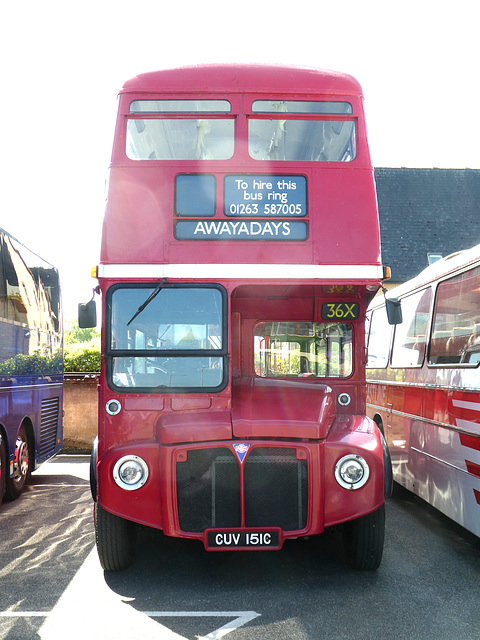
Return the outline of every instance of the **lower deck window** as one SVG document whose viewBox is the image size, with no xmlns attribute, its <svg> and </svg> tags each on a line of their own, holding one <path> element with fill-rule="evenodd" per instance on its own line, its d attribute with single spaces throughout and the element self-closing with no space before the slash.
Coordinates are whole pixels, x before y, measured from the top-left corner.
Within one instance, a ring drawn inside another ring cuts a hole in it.
<svg viewBox="0 0 480 640">
<path fill-rule="evenodd" d="M 255 369 L 256 375 L 263 377 L 348 377 L 353 371 L 352 355 L 352 327 L 348 323 L 274 322 L 263 322 L 256 326 L 254 339 Z"/>
<path fill-rule="evenodd" d="M 126 358 L 114 358 L 113 377 L 114 386 L 125 388 L 132 387 L 165 388 L 191 388 L 218 387 L 222 384 L 223 376 L 223 361 L 220 357 L 203 358 L 199 357 L 153 358 L 138 357 Z"/>
</svg>

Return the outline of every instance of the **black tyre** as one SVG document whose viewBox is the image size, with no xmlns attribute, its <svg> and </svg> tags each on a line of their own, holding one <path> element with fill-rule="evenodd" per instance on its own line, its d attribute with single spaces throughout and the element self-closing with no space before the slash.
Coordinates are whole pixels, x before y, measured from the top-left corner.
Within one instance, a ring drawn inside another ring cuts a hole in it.
<svg viewBox="0 0 480 640">
<path fill-rule="evenodd" d="M 30 480 L 32 468 L 32 455 L 31 446 L 25 427 L 21 426 L 17 435 L 15 447 L 14 473 L 12 477 L 8 477 L 6 483 L 6 497 L 10 500 L 16 500 L 20 495 L 26 483 Z"/>
<path fill-rule="evenodd" d="M 385 505 L 382 505 L 380 508 L 372 513 L 344 524 L 344 541 L 347 560 L 350 566 L 357 570 L 375 570 L 380 566 L 382 558 L 383 552 L 385 528 Z"/>
<path fill-rule="evenodd" d="M 135 552 L 135 525 L 131 522 L 110 513 L 105 510 L 96 502 L 94 506 L 95 520 L 95 530 L 97 551 L 102 568 L 106 571 L 120 571 L 129 567 L 133 561 Z"/>
<path fill-rule="evenodd" d="M 6 480 L 8 472 L 7 462 L 6 445 L 5 440 L 0 432 L 0 504 L 2 500 L 5 493 L 6 485 Z"/>
</svg>

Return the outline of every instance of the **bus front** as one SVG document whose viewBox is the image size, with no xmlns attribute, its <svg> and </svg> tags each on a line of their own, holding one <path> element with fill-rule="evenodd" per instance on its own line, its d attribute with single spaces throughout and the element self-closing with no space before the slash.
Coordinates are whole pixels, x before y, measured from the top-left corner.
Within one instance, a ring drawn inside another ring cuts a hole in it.
<svg viewBox="0 0 480 640">
<path fill-rule="evenodd" d="M 280 549 L 286 539 L 317 534 L 334 525 L 343 525 L 349 562 L 358 569 L 375 569 L 380 563 L 383 546 L 384 516 L 384 466 L 381 436 L 375 424 L 365 416 L 365 307 L 381 283 L 378 219 L 373 176 L 367 147 L 360 87 L 351 77 L 340 74 L 276 67 L 211 66 L 145 74 L 128 82 L 121 91 L 98 276 L 103 301 L 102 368 L 99 389 L 99 433 L 92 460 L 92 483 L 96 505 L 97 549 L 106 571 L 127 567 L 134 550 L 134 522 L 164 530 L 165 535 L 201 540 L 207 550 Z"/>
</svg>

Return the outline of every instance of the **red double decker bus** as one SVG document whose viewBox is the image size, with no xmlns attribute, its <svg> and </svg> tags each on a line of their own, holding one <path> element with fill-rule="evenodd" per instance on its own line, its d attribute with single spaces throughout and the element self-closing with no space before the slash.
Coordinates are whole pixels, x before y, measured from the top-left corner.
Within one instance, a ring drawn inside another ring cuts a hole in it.
<svg viewBox="0 0 480 640">
<path fill-rule="evenodd" d="M 103 344 L 98 439 L 92 455 L 92 487 L 95 499 L 97 549 L 105 571 L 125 568 L 133 556 L 135 522 L 162 530 L 165 535 L 198 540 L 209 550 L 279 549 L 286 539 L 322 533 L 326 527 L 343 524 L 348 561 L 358 569 L 376 569 L 381 562 L 384 534 L 384 460 L 380 430 L 365 414 L 365 316 L 367 304 L 381 285 L 382 274 L 376 194 L 366 135 L 361 87 L 352 77 L 340 73 L 281 67 L 212 65 L 148 73 L 129 80 L 121 90 L 109 180 L 100 262 L 96 272 L 103 301 Z"/>
</svg>

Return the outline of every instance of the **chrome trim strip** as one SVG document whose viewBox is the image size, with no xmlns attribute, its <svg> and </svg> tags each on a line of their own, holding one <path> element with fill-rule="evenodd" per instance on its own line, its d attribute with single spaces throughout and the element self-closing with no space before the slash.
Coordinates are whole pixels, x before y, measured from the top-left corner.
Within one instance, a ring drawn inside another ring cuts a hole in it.
<svg viewBox="0 0 480 640">
<path fill-rule="evenodd" d="M 419 449 L 415 447 L 411 447 L 411 451 L 412 450 L 429 458 L 454 469 L 463 473 L 470 476 L 473 475 L 468 472 L 468 470 L 459 467 L 445 460 L 443 460 L 433 455 Z"/>
<path fill-rule="evenodd" d="M 469 392 L 476 393 L 480 392 L 480 387 L 461 387 L 453 385 L 437 384 L 431 384 L 425 383 L 389 381 L 385 380 L 369 379 L 367 377 L 366 383 L 369 384 L 383 385 L 388 386 L 417 388 L 428 389 L 434 389 L 455 390 L 459 392 Z"/>
<path fill-rule="evenodd" d="M 38 389 L 46 388 L 47 389 L 62 389 L 64 384 L 55 382 L 57 383 L 30 384 L 32 385 L 6 386 L 0 386 L 0 393 L 10 393 L 16 391 L 28 390 L 32 391 Z"/>
<path fill-rule="evenodd" d="M 390 408 L 372 404 L 367 402 L 367 407 L 377 410 L 391 413 L 391 414 L 419 422 L 425 423 L 437 427 L 444 428 L 448 430 L 467 435 L 470 435 L 480 437 L 480 435 L 474 431 L 468 431 L 458 427 L 458 426 L 429 419 L 421 416 L 410 414 Z"/>
</svg>

